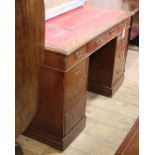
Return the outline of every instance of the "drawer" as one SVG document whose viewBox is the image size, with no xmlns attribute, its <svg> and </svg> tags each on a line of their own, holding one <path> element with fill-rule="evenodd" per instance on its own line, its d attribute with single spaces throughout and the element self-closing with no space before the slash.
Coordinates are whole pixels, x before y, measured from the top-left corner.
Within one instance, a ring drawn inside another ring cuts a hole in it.
<svg viewBox="0 0 155 155">
<path fill-rule="evenodd" d="M 88 43 L 88 50 L 89 52 L 93 52 L 100 48 L 101 47 L 114 38 L 123 30 L 123 25 L 121 24 L 123 23 L 119 24 L 106 32 L 103 34 L 97 37 Z"/>
<path fill-rule="evenodd" d="M 115 65 L 119 65 L 119 63 L 125 62 L 125 49 L 120 50 L 116 55 L 115 58 Z"/>
<path fill-rule="evenodd" d="M 123 34 L 122 33 L 118 35 L 117 40 L 117 44 L 116 49 L 117 47 L 117 53 L 120 53 L 118 52 L 123 50 L 121 49 L 126 49 L 128 42 L 128 38 L 129 32 L 128 28 L 125 32 L 124 36 L 122 36 Z"/>
<path fill-rule="evenodd" d="M 73 107 L 79 103 L 83 100 L 85 100 L 86 103 L 86 79 L 84 79 L 79 81 L 73 86 L 73 87 L 66 91 L 65 90 L 64 105 L 64 111 L 65 113 L 69 111 Z"/>
<path fill-rule="evenodd" d="M 85 100 L 81 102 L 72 108 L 64 117 L 64 131 L 66 135 L 79 121 L 80 121 L 85 115 Z"/>
<path fill-rule="evenodd" d="M 87 77 L 87 72 L 88 68 L 87 64 L 88 66 L 88 59 L 87 59 L 83 61 L 69 71 L 65 73 L 64 78 L 65 82 L 64 80 L 64 85 L 65 89 L 69 89 L 70 88 L 79 81 Z"/>
<path fill-rule="evenodd" d="M 86 45 L 82 47 L 71 54 L 66 56 L 67 55 L 63 55 L 59 53 L 54 52 L 56 51 L 50 52 L 52 51 L 45 50 L 44 55 L 44 65 L 51 67 L 53 67 L 59 70 L 65 71 L 67 70 L 78 63 L 79 62 L 86 58 L 87 57 L 88 57 L 87 45 Z"/>
<path fill-rule="evenodd" d="M 75 64 L 87 57 L 88 57 L 87 46 L 86 44 L 85 46 L 81 47 L 81 48 L 74 52 L 70 55 L 66 57 L 65 58 L 65 66 L 66 70 Z"/>
<path fill-rule="evenodd" d="M 125 60 L 120 61 L 117 65 L 116 63 L 114 67 L 113 78 L 113 82 L 114 84 L 116 80 L 117 81 L 124 73 L 125 64 Z"/>
</svg>

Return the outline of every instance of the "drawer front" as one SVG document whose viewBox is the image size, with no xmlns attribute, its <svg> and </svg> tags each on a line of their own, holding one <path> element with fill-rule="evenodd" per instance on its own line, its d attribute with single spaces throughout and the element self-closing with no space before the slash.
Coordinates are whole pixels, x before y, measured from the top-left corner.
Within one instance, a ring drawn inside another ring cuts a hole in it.
<svg viewBox="0 0 155 155">
<path fill-rule="evenodd" d="M 115 65 L 117 66 L 118 64 L 118 67 L 120 63 L 125 62 L 125 49 L 124 49 L 117 51 L 117 54 L 115 56 Z"/>
<path fill-rule="evenodd" d="M 61 70 L 65 70 L 65 66 L 64 59 L 65 57 L 63 55 L 53 52 L 55 51 L 51 52 L 47 50 L 45 50 L 44 53 L 44 58 L 43 65 L 55 68 Z"/>
<path fill-rule="evenodd" d="M 90 42 L 88 44 L 88 50 L 89 52 L 93 52 L 95 51 L 101 47 L 114 38 L 123 30 L 123 27 L 122 23 L 109 30 L 105 33 L 99 36 Z"/>
<path fill-rule="evenodd" d="M 74 52 L 70 55 L 67 56 L 63 55 L 60 54 L 53 51 L 54 52 L 51 52 L 47 50 L 45 50 L 44 55 L 44 65 L 53 67 L 59 70 L 65 71 L 72 67 L 73 66 L 77 64 L 75 63 L 77 63 L 84 59 L 88 57 L 89 54 L 87 50 L 87 45 L 84 46 Z"/>
<path fill-rule="evenodd" d="M 65 73 L 65 78 L 63 79 L 65 79 L 64 83 L 65 85 L 65 89 L 69 89 L 70 88 L 80 80 L 81 80 L 87 77 L 87 72 L 88 66 L 87 68 L 88 62 L 87 58 L 86 60 L 83 61 L 76 66 L 72 69 L 69 71 Z"/>
<path fill-rule="evenodd" d="M 120 61 L 118 64 L 115 64 L 113 76 L 113 84 L 124 74 L 125 62 L 125 60 Z"/>
<path fill-rule="evenodd" d="M 125 49 L 125 51 L 128 43 L 128 38 L 129 30 L 128 29 L 123 33 L 125 34 L 121 33 L 117 38 L 117 53 L 120 53 L 118 52 L 123 50 L 121 49 Z M 123 35 L 124 35 L 124 36 L 123 37 Z"/>
<path fill-rule="evenodd" d="M 77 82 L 73 87 L 66 91 L 65 90 L 64 107 L 64 111 L 65 113 L 69 111 L 73 107 L 82 101 L 84 101 L 84 99 L 86 103 L 86 80 L 87 79 L 83 79 L 83 80 Z"/>
<path fill-rule="evenodd" d="M 81 102 L 75 106 L 64 116 L 64 127 L 65 125 L 64 130 L 65 134 L 66 134 L 80 121 L 85 115 L 85 101 L 83 101 Z"/>
<path fill-rule="evenodd" d="M 88 56 L 87 47 L 87 45 L 84 46 L 73 53 L 69 56 L 68 55 L 65 59 L 65 62 L 66 70 L 73 66 L 75 64 L 82 60 Z"/>
</svg>

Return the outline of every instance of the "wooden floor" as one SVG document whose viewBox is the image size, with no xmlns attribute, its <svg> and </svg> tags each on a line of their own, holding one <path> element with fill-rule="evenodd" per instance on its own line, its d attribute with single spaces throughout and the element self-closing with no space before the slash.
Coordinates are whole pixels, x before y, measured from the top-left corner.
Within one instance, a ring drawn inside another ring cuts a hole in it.
<svg viewBox="0 0 155 155">
<path fill-rule="evenodd" d="M 23 136 L 19 136 L 18 142 L 22 145 L 25 155 L 114 155 L 117 150 L 138 117 L 139 107 L 138 102 L 139 104 L 139 86 L 138 79 L 139 81 L 138 72 L 138 61 L 139 55 L 137 47 L 130 47 L 127 60 L 126 71 L 126 77 L 124 83 L 116 94 L 113 98 L 108 98 L 103 96 L 88 92 L 87 95 L 87 106 L 86 110 L 87 120 L 87 125 L 85 129 L 74 141 L 63 153 L 53 148 L 27 137 Z"/>
</svg>

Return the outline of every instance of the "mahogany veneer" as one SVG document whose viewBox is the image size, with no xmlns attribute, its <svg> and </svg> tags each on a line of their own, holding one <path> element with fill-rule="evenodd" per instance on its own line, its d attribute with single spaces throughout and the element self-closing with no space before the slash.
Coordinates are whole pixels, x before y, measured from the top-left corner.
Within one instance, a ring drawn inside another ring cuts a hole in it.
<svg viewBox="0 0 155 155">
<path fill-rule="evenodd" d="M 84 128 L 86 119 L 85 113 L 87 82 L 88 80 L 88 90 L 89 90 L 108 96 L 112 96 L 120 86 L 123 80 L 124 76 L 125 56 L 128 39 L 128 30 L 130 27 L 130 14 L 116 10 L 101 9 L 94 7 L 83 7 L 70 12 L 50 20 L 46 22 L 46 46 L 44 54 L 44 63 L 41 68 L 40 93 L 40 102 L 37 114 L 29 127 L 25 133 L 27 135 L 59 149 L 64 150 Z M 88 72 L 88 66 L 89 68 L 89 75 Z M 89 57 L 90 59 L 90 65 L 89 62 Z"/>
</svg>

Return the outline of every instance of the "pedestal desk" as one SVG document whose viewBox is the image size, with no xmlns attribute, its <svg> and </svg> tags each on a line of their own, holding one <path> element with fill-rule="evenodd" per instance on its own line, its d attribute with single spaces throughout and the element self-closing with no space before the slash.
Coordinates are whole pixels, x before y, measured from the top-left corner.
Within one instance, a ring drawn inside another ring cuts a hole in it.
<svg viewBox="0 0 155 155">
<path fill-rule="evenodd" d="M 128 40 L 128 36 L 131 20 L 131 15 L 125 12 L 113 9 L 107 9 L 95 7 L 85 6 L 72 11 L 47 21 L 46 22 L 46 37 L 45 39 L 46 45 L 44 53 L 44 62 L 41 68 L 40 93 L 40 99 L 39 108 L 37 114 L 25 133 L 26 135 L 62 150 L 64 150 L 84 128 L 86 123 L 85 109 L 86 105 L 86 97 L 87 85 L 89 91 L 91 91 L 111 97 L 118 89 L 122 83 L 124 78 L 125 63 Z"/>
</svg>

